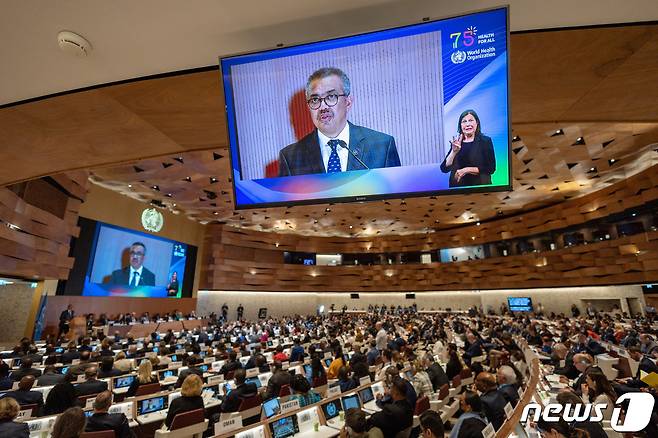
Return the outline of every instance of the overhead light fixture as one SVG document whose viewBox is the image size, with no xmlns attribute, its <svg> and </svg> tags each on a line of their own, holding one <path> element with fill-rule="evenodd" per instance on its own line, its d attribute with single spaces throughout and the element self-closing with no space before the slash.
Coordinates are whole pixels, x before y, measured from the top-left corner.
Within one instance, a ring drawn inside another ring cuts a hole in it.
<svg viewBox="0 0 658 438">
<path fill-rule="evenodd" d="M 584 137 L 580 136 L 582 137 L 578 137 L 574 143 L 573 142 L 572 146 L 580 145 L 582 145 L 586 144 L 585 141 Z"/>
<path fill-rule="evenodd" d="M 482 224 L 479 222 L 480 221 L 476 222 L 476 226 L 480 226 Z"/>
<path fill-rule="evenodd" d="M 128 184 L 128 188 L 132 188 L 132 184 Z"/>
</svg>

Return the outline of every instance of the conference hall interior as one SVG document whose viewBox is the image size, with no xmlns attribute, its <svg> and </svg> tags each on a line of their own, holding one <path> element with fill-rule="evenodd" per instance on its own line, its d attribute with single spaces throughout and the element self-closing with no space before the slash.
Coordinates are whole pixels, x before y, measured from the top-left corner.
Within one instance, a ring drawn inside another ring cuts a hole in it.
<svg viewBox="0 0 658 438">
<path fill-rule="evenodd" d="M 35 2 L 4 0 L 0 15 L 0 186 L 0 438 L 335 438 L 540 438 L 658 437 L 658 3 L 653 0 L 527 1 L 336 0 L 332 2 L 172 0 Z"/>
</svg>

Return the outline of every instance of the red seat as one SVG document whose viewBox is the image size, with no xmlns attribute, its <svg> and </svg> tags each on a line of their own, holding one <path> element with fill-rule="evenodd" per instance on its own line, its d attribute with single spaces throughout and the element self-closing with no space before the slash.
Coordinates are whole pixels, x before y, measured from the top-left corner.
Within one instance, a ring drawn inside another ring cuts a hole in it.
<svg viewBox="0 0 658 438">
<path fill-rule="evenodd" d="M 426 411 L 430 409 L 430 402 L 428 397 L 427 396 L 423 396 L 417 400 L 414 413 L 415 416 L 419 416 Z"/>
<path fill-rule="evenodd" d="M 326 374 L 322 374 L 324 375 L 317 377 L 313 379 L 313 382 L 312 387 L 314 388 L 328 384 L 327 383 L 327 378 Z"/>
<path fill-rule="evenodd" d="M 80 438 L 115 438 L 116 436 L 114 431 L 112 430 L 102 430 L 104 431 L 87 432 L 83 432 L 80 436 Z"/>
<path fill-rule="evenodd" d="M 449 394 L 449 388 L 450 390 L 449 384 L 446 383 L 440 387 L 438 396 L 438 400 L 443 400 L 447 398 Z"/>
<path fill-rule="evenodd" d="M 466 379 L 472 376 L 472 372 L 470 368 L 466 367 L 467 368 L 463 368 L 460 372 L 460 375 L 461 379 Z"/>
<path fill-rule="evenodd" d="M 461 386 L 461 376 L 459 375 L 457 375 L 453 377 L 452 382 L 452 387 L 454 388 L 459 388 L 457 387 Z"/>
<path fill-rule="evenodd" d="M 139 385 L 135 394 L 135 396 L 140 396 L 147 395 L 159 392 L 161 390 L 161 386 L 160 383 L 156 382 L 156 383 L 145 384 Z"/>
<path fill-rule="evenodd" d="M 198 409 L 177 414 L 174 418 L 172 422 L 170 430 L 175 430 L 183 428 L 200 423 L 205 421 L 205 409 Z"/>
<path fill-rule="evenodd" d="M 242 399 L 238 410 L 240 412 L 260 406 L 262 402 L 261 396 L 260 395 L 256 395 L 254 396 Z"/>
<path fill-rule="evenodd" d="M 286 384 L 287 385 L 282 385 L 280 388 L 278 396 L 281 397 L 283 397 L 291 395 L 291 392 L 290 385 Z"/>
</svg>

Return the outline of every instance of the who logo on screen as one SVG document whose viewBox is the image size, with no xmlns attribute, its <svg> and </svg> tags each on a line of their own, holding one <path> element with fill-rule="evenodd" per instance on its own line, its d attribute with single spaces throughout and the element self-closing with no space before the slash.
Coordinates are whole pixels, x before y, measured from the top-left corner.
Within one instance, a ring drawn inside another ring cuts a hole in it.
<svg viewBox="0 0 658 438">
<path fill-rule="evenodd" d="M 143 228 L 148 231 L 154 232 L 158 232 L 162 229 L 164 222 L 164 218 L 161 212 L 160 212 L 154 208 L 148 208 L 143 211 L 141 216 L 141 220 Z"/>
</svg>

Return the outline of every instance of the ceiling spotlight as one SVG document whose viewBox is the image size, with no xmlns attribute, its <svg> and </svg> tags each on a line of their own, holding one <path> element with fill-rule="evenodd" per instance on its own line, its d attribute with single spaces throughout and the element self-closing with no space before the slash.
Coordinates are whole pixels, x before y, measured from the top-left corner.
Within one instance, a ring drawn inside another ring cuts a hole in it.
<svg viewBox="0 0 658 438">
<path fill-rule="evenodd" d="M 128 188 L 132 188 L 132 184 L 128 184 Z"/>
<path fill-rule="evenodd" d="M 275 247 L 279 247 L 279 242 L 276 242 L 275 245 Z"/>
<path fill-rule="evenodd" d="M 172 205 L 173 207 L 177 207 L 175 206 L 178 204 L 174 203 Z"/>
<path fill-rule="evenodd" d="M 212 214 L 216 215 L 220 214 L 216 211 Z"/>
<path fill-rule="evenodd" d="M 476 222 L 476 226 L 480 226 L 482 224 L 479 222 L 480 221 Z"/>
<path fill-rule="evenodd" d="M 352 229 L 354 227 L 351 225 L 350 224 L 349 229 Z"/>
<path fill-rule="evenodd" d="M 476 238 L 477 237 L 473 236 L 472 235 L 471 240 L 475 240 Z"/>
<path fill-rule="evenodd" d="M 211 183 L 215 183 L 219 180 L 218 179 L 214 177 L 210 177 L 210 183 L 213 184 Z"/>
<path fill-rule="evenodd" d="M 193 179 L 189 176 L 185 178 L 184 177 L 184 181 L 191 182 L 192 180 Z"/>
<path fill-rule="evenodd" d="M 631 215 L 632 217 L 636 217 L 637 215 L 637 213 L 632 213 Z"/>
<path fill-rule="evenodd" d="M 514 136 L 512 139 L 512 142 L 516 142 L 521 140 L 522 139 L 518 136 Z"/>
<path fill-rule="evenodd" d="M 608 160 L 609 165 L 611 165 L 615 163 L 616 161 L 616 159 L 614 158 L 612 158 Z"/>
<path fill-rule="evenodd" d="M 564 131 L 561 129 L 557 129 L 551 136 L 551 137 L 555 136 L 564 135 Z"/>
<path fill-rule="evenodd" d="M 168 193 L 164 196 L 168 197 L 172 197 L 172 194 L 170 193 Z"/>
<path fill-rule="evenodd" d="M 584 137 L 578 137 L 574 143 L 573 142 L 572 146 L 580 145 L 584 145 L 585 144 L 585 140 Z"/>
<path fill-rule="evenodd" d="M 329 212 L 332 210 L 330 208 L 326 208 L 325 211 L 325 212 Z"/>
<path fill-rule="evenodd" d="M 159 191 L 159 189 L 158 185 L 153 185 L 152 188 L 154 190 Z"/>
</svg>

